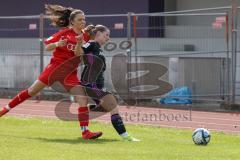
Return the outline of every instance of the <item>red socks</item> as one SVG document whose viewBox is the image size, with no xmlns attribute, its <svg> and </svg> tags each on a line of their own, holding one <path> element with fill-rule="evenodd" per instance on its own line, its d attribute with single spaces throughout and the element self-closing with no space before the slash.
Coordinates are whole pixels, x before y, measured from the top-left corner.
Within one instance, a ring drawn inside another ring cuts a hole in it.
<svg viewBox="0 0 240 160">
<path fill-rule="evenodd" d="M 13 108 L 27 99 L 31 97 L 28 93 L 28 90 L 25 90 L 21 92 L 17 95 L 10 101 L 8 105 L 9 105 L 10 108 Z"/>
<path fill-rule="evenodd" d="M 25 90 L 21 92 L 12 99 L 7 106 L 3 107 L 1 111 L 0 112 L 0 117 L 7 113 L 9 110 L 13 108 L 27 99 L 31 97 L 28 93 L 28 90 Z"/>
<path fill-rule="evenodd" d="M 3 107 L 1 111 L 0 112 L 0 117 L 1 117 L 7 113 L 8 112 L 10 111 L 4 107 Z"/>
<path fill-rule="evenodd" d="M 87 128 L 89 124 L 89 111 L 88 107 L 79 107 L 78 110 L 78 118 L 81 129 L 83 132 L 87 130 L 89 129 Z"/>
</svg>

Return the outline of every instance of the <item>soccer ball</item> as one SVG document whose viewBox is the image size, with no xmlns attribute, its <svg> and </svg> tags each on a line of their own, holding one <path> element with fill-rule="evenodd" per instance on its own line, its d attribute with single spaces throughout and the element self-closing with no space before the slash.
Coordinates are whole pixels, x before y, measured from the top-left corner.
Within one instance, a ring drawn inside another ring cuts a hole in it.
<svg viewBox="0 0 240 160">
<path fill-rule="evenodd" d="M 209 142 L 211 137 L 210 132 L 206 129 L 203 128 L 199 128 L 195 130 L 192 135 L 193 142 L 197 145 L 207 145 Z"/>
</svg>

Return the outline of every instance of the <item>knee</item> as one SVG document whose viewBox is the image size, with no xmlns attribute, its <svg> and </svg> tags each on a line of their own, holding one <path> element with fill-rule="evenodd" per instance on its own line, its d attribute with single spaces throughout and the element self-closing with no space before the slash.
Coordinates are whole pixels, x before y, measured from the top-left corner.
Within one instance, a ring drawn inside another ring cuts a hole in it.
<svg viewBox="0 0 240 160">
<path fill-rule="evenodd" d="M 108 95 L 106 96 L 102 99 L 102 103 L 101 104 L 104 108 L 105 109 L 109 112 L 111 113 L 114 112 L 114 114 L 117 110 L 118 112 L 117 107 L 117 101 L 112 95 Z"/>
<path fill-rule="evenodd" d="M 118 107 L 115 107 L 115 108 L 110 111 L 109 111 L 111 115 L 118 114 L 119 114 L 119 112 Z"/>
<path fill-rule="evenodd" d="M 79 96 L 75 96 L 75 98 L 77 102 L 80 106 L 87 106 L 88 101 L 87 97 Z"/>
<path fill-rule="evenodd" d="M 111 101 L 107 101 L 101 104 L 103 105 L 110 109 L 111 110 L 115 109 L 116 107 L 117 109 L 117 105 L 116 101 L 112 100 Z"/>
<path fill-rule="evenodd" d="M 28 89 L 28 93 L 30 96 L 34 96 L 38 93 L 33 87 L 29 87 Z"/>
</svg>

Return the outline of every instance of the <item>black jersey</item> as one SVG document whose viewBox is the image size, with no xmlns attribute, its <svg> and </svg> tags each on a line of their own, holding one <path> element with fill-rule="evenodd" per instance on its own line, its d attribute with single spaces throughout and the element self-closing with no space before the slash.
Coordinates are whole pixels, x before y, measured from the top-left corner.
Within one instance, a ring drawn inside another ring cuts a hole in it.
<svg viewBox="0 0 240 160">
<path fill-rule="evenodd" d="M 94 41 L 87 42 L 89 43 L 84 44 L 82 48 L 84 51 L 85 56 L 83 56 L 83 61 L 85 65 L 84 69 L 82 73 L 81 78 L 82 83 L 89 84 L 96 84 L 99 89 L 102 89 L 104 86 L 104 72 L 106 69 L 106 61 L 99 44 L 98 43 Z"/>
</svg>

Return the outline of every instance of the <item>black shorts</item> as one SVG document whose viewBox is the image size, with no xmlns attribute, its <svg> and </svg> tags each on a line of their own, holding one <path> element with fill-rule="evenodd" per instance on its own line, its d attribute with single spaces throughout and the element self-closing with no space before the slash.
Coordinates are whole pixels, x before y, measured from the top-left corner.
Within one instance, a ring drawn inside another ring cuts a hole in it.
<svg viewBox="0 0 240 160">
<path fill-rule="evenodd" d="M 96 84 L 84 84 L 84 83 L 80 85 L 84 86 L 85 91 L 88 97 L 92 98 L 94 101 L 99 101 L 105 96 L 109 94 L 110 94 L 112 93 L 106 90 L 107 89 L 102 89 L 98 88 Z"/>
</svg>

